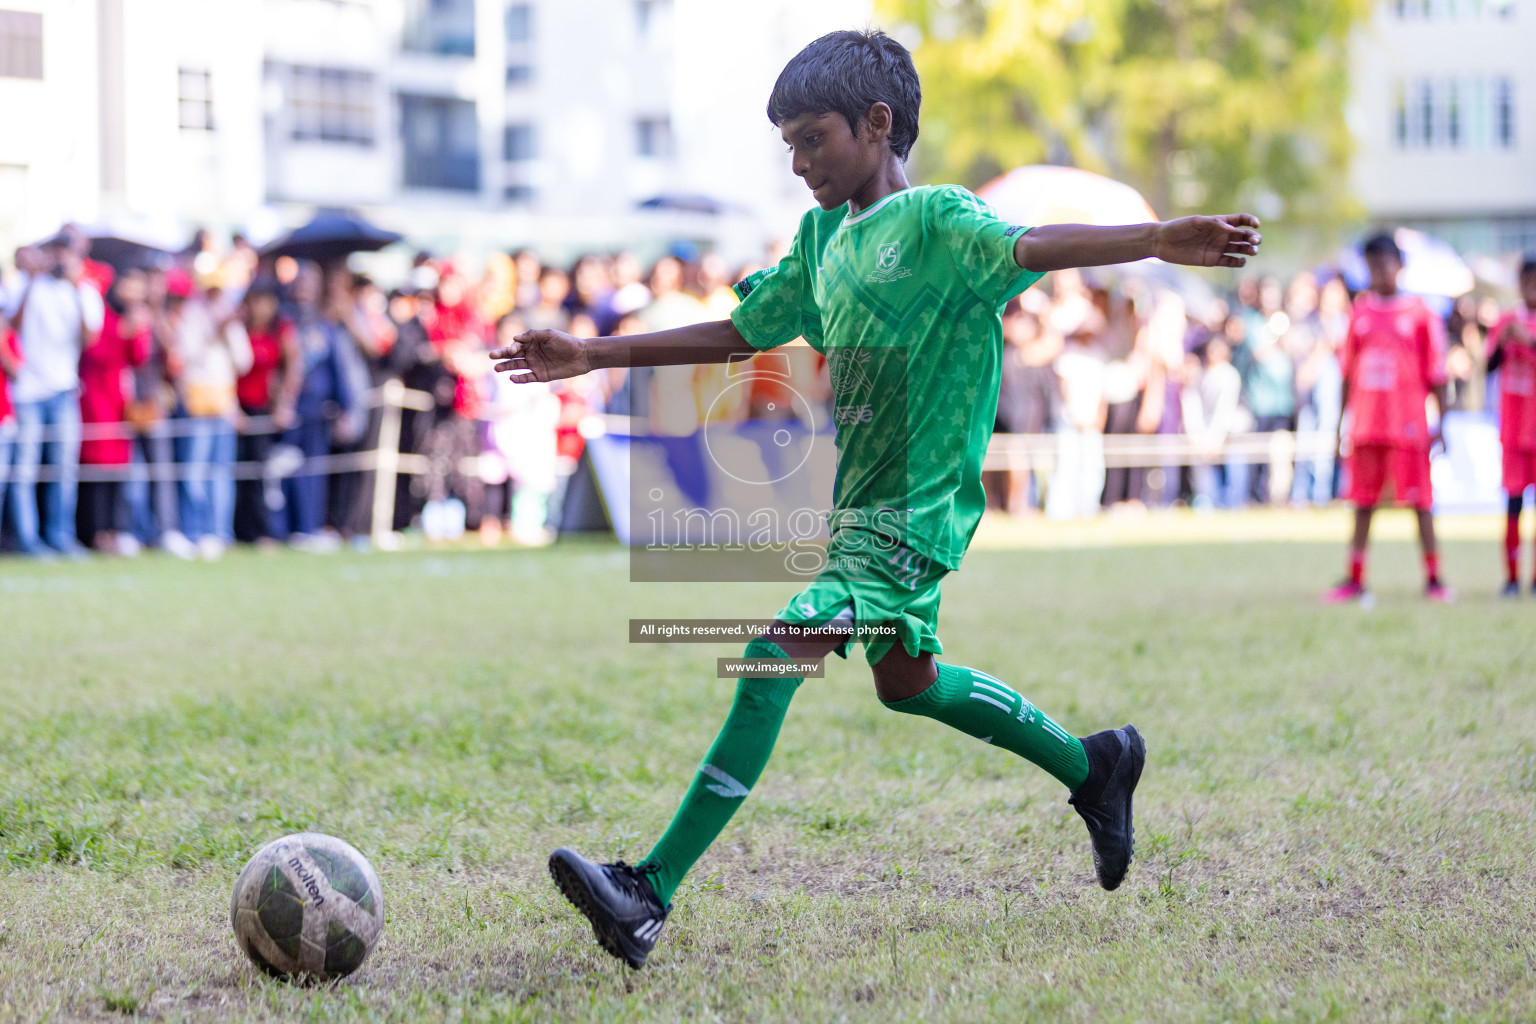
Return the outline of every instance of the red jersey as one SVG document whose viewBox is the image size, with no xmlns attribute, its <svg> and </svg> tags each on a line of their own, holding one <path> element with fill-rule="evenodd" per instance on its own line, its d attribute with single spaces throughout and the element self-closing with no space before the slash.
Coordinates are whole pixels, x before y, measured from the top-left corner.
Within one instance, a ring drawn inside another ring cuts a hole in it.
<svg viewBox="0 0 1536 1024">
<path fill-rule="evenodd" d="M 436 315 L 428 331 L 429 341 L 440 354 L 450 345 L 457 342 L 468 343 L 477 348 L 483 346 L 487 330 L 466 301 L 453 306 L 436 305 Z M 456 382 L 454 408 L 458 414 L 467 419 L 477 419 L 484 404 L 477 382 L 458 375 Z"/>
<path fill-rule="evenodd" d="M 252 352 L 251 368 L 237 380 L 236 390 L 239 403 L 244 410 L 254 413 L 269 411 L 272 400 L 272 376 L 283 361 L 286 342 L 291 338 L 294 327 L 289 321 L 278 319 L 264 330 L 251 330 L 248 335 Z"/>
<path fill-rule="evenodd" d="M 1388 298 L 1366 291 L 1355 300 L 1346 337 L 1339 353 L 1340 368 L 1350 391 L 1348 407 L 1352 416 L 1351 439 L 1357 445 L 1421 446 L 1429 443 L 1425 404 L 1431 389 L 1446 384 L 1444 328 L 1439 319 L 1416 297 L 1399 295 Z"/>
<path fill-rule="evenodd" d="M 132 333 L 126 333 L 122 316 L 108 306 L 102 328 L 93 341 L 82 350 L 79 368 L 81 419 L 85 424 L 116 424 L 124 420 L 127 400 L 127 370 L 146 361 L 150 350 L 151 334 L 147 325 Z M 96 437 L 81 441 L 80 462 L 89 465 L 123 465 L 131 460 L 131 441 L 126 437 Z"/>
<path fill-rule="evenodd" d="M 1536 347 L 1505 338 L 1506 331 L 1516 323 L 1522 324 L 1530 337 L 1536 340 L 1536 310 L 1524 309 L 1507 313 L 1497 322 L 1490 335 L 1491 345 L 1489 355 L 1501 350 L 1503 354 L 1499 370 L 1500 400 L 1500 434 L 1505 452 L 1536 452 Z"/>
<path fill-rule="evenodd" d="M 14 412 L 9 396 L 9 377 L 0 370 L 0 425 L 14 420 Z M 0 346 L 4 346 L 12 363 L 19 365 L 22 355 L 17 334 L 14 330 L 7 328 L 0 331 Z"/>
</svg>

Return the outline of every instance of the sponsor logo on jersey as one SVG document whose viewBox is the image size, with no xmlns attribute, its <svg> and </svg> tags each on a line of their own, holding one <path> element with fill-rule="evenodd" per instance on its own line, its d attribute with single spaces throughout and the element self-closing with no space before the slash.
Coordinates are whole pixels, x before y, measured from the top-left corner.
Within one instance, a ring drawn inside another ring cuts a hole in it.
<svg viewBox="0 0 1536 1024">
<path fill-rule="evenodd" d="M 865 278 L 869 283 L 884 283 L 912 276 L 912 270 L 901 266 L 901 241 L 893 241 L 878 245 L 876 252 L 876 269 Z"/>
</svg>

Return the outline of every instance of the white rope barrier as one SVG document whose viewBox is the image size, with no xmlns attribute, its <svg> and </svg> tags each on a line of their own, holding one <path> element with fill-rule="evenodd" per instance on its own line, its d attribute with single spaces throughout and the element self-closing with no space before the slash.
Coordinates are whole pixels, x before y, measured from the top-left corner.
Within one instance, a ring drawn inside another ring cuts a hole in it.
<svg viewBox="0 0 1536 1024">
<path fill-rule="evenodd" d="M 376 446 L 371 450 L 302 457 L 292 445 L 273 445 L 284 452 L 276 459 L 227 463 L 177 461 L 142 461 L 111 465 L 80 464 L 77 475 L 79 482 L 138 481 L 161 482 L 208 478 L 216 468 L 238 480 L 279 480 L 293 477 L 361 472 L 376 473 L 372 512 L 372 531 L 376 538 L 391 531 L 398 477 L 426 474 L 433 469 L 431 456 L 400 451 L 402 411 L 429 411 L 436 406 L 431 394 L 406 388 L 396 379 L 368 392 L 368 407 L 382 409 Z M 1103 434 L 1103 452 L 1105 468 L 1169 469 L 1180 466 L 1219 465 L 1235 463 L 1283 465 L 1332 457 L 1337 451 L 1338 439 L 1332 432 L 1242 432 L 1216 440 L 1180 434 Z M 997 434 L 993 437 L 983 462 L 984 471 L 1051 471 L 1057 460 L 1058 438 L 1053 434 Z M 207 421 L 172 417 L 141 429 L 128 422 L 80 425 L 81 440 L 175 439 L 204 432 Z M 619 435 L 644 436 L 644 420 L 605 414 L 600 430 Z M 271 416 L 244 417 L 239 435 L 282 435 Z M 480 476 L 481 455 L 461 457 L 456 468 L 461 475 Z M 38 482 L 57 481 L 60 476 L 58 466 L 40 465 L 35 473 Z M 43 442 L 59 439 L 57 427 L 43 429 Z M 21 440 L 23 430 L 13 435 L 13 445 Z"/>
</svg>

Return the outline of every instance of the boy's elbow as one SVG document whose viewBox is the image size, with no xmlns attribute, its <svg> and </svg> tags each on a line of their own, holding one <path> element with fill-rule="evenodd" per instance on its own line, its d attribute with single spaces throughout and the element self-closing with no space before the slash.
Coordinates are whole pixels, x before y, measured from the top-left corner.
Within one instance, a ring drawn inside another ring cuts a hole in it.
<svg viewBox="0 0 1536 1024">
<path fill-rule="evenodd" d="M 1040 272 L 1043 268 L 1037 265 L 1040 258 L 1039 248 L 1030 237 L 1031 232 L 1026 232 L 1016 240 L 1014 247 L 1014 258 L 1017 265 L 1023 270 L 1033 272 Z"/>
</svg>

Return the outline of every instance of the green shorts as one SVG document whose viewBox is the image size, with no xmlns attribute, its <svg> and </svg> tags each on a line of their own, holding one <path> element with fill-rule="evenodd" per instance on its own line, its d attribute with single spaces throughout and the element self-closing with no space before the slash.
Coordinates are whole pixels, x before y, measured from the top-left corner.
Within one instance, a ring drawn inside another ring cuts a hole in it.
<svg viewBox="0 0 1536 1024">
<path fill-rule="evenodd" d="M 820 626 L 839 618 L 850 619 L 857 640 L 864 645 L 867 664 L 876 665 L 898 641 L 914 657 L 924 651 L 938 655 L 944 651 L 936 633 L 941 583 L 949 568 L 886 538 L 858 531 L 844 530 L 828 547 L 826 567 L 807 588 L 791 599 L 776 616 L 781 622 Z M 834 652 L 846 658 L 853 640 L 842 643 Z"/>
</svg>

